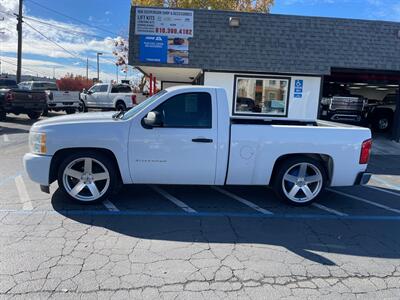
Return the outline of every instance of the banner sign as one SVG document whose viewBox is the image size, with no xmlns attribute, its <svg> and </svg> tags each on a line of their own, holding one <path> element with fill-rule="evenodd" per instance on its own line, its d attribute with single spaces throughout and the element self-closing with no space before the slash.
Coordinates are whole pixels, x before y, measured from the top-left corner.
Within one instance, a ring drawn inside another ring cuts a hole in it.
<svg viewBox="0 0 400 300">
<path fill-rule="evenodd" d="M 136 8 L 135 34 L 140 35 L 156 35 L 172 37 L 187 38 L 193 37 L 193 11 L 185 10 L 157 9 L 155 8 Z"/>
<path fill-rule="evenodd" d="M 189 51 L 189 43 L 188 39 L 178 38 L 169 38 L 166 36 L 142 35 L 140 38 L 140 53 L 139 58 L 141 62 L 163 63 L 174 64 L 188 64 L 189 58 L 188 59 Z"/>
</svg>

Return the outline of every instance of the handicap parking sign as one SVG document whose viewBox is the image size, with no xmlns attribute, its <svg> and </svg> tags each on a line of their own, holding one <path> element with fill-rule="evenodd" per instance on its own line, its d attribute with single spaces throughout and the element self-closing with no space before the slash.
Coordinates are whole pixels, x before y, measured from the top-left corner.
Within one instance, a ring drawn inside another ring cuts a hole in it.
<svg viewBox="0 0 400 300">
<path fill-rule="evenodd" d="M 294 89 L 294 98 L 298 98 L 296 99 L 302 98 L 303 89 L 303 85 L 304 81 L 302 80 L 295 80 Z"/>
<path fill-rule="evenodd" d="M 303 88 L 303 80 L 295 80 L 295 88 Z"/>
</svg>

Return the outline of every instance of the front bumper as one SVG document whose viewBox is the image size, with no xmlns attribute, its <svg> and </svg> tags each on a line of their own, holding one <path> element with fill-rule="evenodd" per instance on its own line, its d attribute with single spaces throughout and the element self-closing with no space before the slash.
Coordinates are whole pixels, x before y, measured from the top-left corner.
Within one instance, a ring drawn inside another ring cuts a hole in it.
<svg viewBox="0 0 400 300">
<path fill-rule="evenodd" d="M 38 155 L 30 153 L 24 154 L 23 160 L 24 168 L 28 175 L 31 180 L 44 186 L 49 186 L 49 176 L 51 161 L 52 157 L 50 156 Z"/>
<path fill-rule="evenodd" d="M 362 172 L 358 174 L 356 178 L 355 185 L 366 185 L 369 181 L 372 175 L 371 173 Z"/>
</svg>

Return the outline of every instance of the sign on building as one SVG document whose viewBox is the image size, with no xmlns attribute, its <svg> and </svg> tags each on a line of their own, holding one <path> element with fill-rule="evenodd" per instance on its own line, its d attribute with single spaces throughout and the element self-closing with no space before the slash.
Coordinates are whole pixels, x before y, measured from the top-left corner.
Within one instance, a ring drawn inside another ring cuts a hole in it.
<svg viewBox="0 0 400 300">
<path fill-rule="evenodd" d="M 187 10 L 173 10 L 167 9 L 145 8 L 136 8 L 135 33 L 139 35 L 154 35 L 167 36 L 171 38 L 188 38 L 193 37 L 193 11 Z"/>
</svg>

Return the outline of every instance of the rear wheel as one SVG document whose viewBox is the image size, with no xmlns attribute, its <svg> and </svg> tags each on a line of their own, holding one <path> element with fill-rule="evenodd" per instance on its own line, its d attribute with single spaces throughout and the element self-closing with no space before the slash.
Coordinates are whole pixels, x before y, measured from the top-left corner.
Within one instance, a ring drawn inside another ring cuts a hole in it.
<svg viewBox="0 0 400 300">
<path fill-rule="evenodd" d="M 58 183 L 64 193 L 71 199 L 80 203 L 94 203 L 99 202 L 107 198 L 113 191 L 116 186 L 117 178 L 116 170 L 113 161 L 105 155 L 101 153 L 85 152 L 69 155 L 60 165 L 58 173 Z"/>
<path fill-rule="evenodd" d="M 36 120 L 40 117 L 41 113 L 42 112 L 30 112 L 27 114 L 30 119 L 35 120 Z"/>
<path fill-rule="evenodd" d="M 326 183 L 326 175 L 325 170 L 320 161 L 304 156 L 289 158 L 280 165 L 274 181 L 274 190 L 281 199 L 292 205 L 299 206 L 304 206 L 311 203 L 318 198 Z"/>
<path fill-rule="evenodd" d="M 120 101 L 118 102 L 117 102 L 116 106 L 116 110 L 119 111 L 124 111 L 126 110 L 126 106 L 124 102 Z"/>
<path fill-rule="evenodd" d="M 390 114 L 386 113 L 384 113 L 376 115 L 373 121 L 373 125 L 374 129 L 380 132 L 386 132 L 390 130 L 392 125 L 392 117 Z"/>
</svg>

